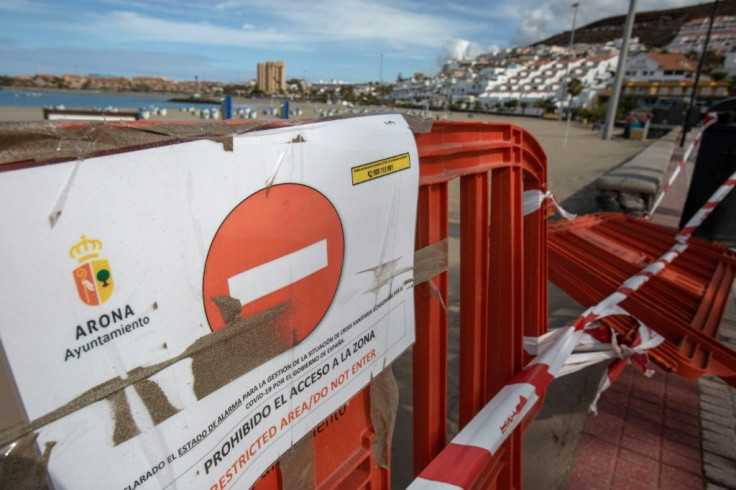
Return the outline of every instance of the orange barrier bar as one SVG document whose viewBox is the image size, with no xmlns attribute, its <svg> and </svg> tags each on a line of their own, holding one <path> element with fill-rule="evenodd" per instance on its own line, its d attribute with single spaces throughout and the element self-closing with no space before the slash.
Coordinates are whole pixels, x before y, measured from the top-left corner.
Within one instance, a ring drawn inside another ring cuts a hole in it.
<svg viewBox="0 0 736 490">
<path fill-rule="evenodd" d="M 460 356 L 467 362 L 462 362 L 460 367 L 461 391 L 465 392 L 467 402 L 459 405 L 459 425 L 464 426 L 483 405 L 485 397 L 487 353 L 488 337 L 486 326 L 488 322 L 488 306 L 484 292 L 488 280 L 489 248 L 489 236 L 487 224 L 490 218 L 489 209 L 489 174 L 482 174 L 461 177 L 461 195 L 466 197 L 461 200 L 461 225 L 460 232 L 463 239 L 460 244 L 461 266 L 460 274 L 462 290 L 460 300 L 461 347 Z"/>
<path fill-rule="evenodd" d="M 414 451 L 414 472 L 420 471 L 445 445 L 447 410 L 446 396 L 447 390 L 447 315 L 444 310 L 448 297 L 447 271 L 424 283 L 415 287 L 415 317 L 417 332 L 413 355 Z M 420 187 L 418 209 L 418 215 L 415 247 L 420 249 L 445 239 L 448 234 L 448 191 L 446 183 L 436 183 Z"/>
<path fill-rule="evenodd" d="M 690 237 L 687 250 L 656 280 L 644 286 L 637 294 L 622 304 L 624 308 L 666 338 L 667 342 L 653 349 L 652 357 L 660 366 L 688 378 L 695 378 L 707 373 L 720 376 L 733 384 L 736 377 L 736 354 L 718 341 L 718 332 L 736 274 L 736 255 L 722 244 L 713 244 Z M 552 281 L 583 304 L 594 304 L 613 291 L 617 284 L 643 265 L 649 263 L 676 243 L 677 232 L 628 216 L 610 213 L 600 213 L 579 218 L 573 222 L 559 221 L 550 224 L 550 272 Z M 613 317 L 602 320 L 625 335 L 632 335 L 637 325 L 633 320 L 620 317 Z"/>
<path fill-rule="evenodd" d="M 541 336 L 547 329 L 547 272 L 545 207 L 524 217 L 522 207 L 524 190 L 546 191 L 546 157 L 537 142 L 524 129 L 508 124 L 465 122 L 436 122 L 430 134 L 416 134 L 420 160 L 420 201 L 416 249 L 420 249 L 445 238 L 447 226 L 447 182 L 460 178 L 460 365 L 459 420 L 461 428 L 524 366 L 523 336 Z M 414 350 L 414 430 L 415 438 L 414 465 L 417 475 L 446 445 L 446 357 L 447 347 L 446 314 L 441 308 L 437 294 L 428 296 L 428 287 L 415 292 L 417 340 Z M 521 488 L 521 431 L 516 431 L 493 458 L 482 461 L 476 483 L 489 488 Z M 424 206 L 422 194 L 440 193 L 444 198 L 433 201 L 438 208 L 432 213 Z M 446 303 L 446 273 L 432 280 Z M 432 235 L 422 230 L 433 228 L 439 231 Z"/>
</svg>

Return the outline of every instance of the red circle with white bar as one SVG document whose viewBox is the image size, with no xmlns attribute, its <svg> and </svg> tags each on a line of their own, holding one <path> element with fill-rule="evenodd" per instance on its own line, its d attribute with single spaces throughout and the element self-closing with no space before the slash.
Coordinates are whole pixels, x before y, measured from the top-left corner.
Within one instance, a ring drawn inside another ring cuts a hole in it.
<svg viewBox="0 0 736 490">
<path fill-rule="evenodd" d="M 334 298 L 341 274 L 344 252 L 344 241 L 342 224 L 335 208 L 324 195 L 312 188 L 298 184 L 281 184 L 259 191 L 245 199 L 230 212 L 216 233 L 209 250 L 204 269 L 203 290 L 205 310 L 210 327 L 214 330 L 222 329 L 226 324 L 212 297 L 228 296 L 240 300 L 243 318 L 282 303 L 288 305 L 283 317 L 290 323 L 296 338 L 290 341 L 301 341 L 320 323 Z"/>
</svg>

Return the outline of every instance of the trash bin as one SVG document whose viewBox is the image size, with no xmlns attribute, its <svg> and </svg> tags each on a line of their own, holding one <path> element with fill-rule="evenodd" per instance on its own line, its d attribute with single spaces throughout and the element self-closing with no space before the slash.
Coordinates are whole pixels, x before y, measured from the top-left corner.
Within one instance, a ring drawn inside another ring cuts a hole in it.
<svg viewBox="0 0 736 490">
<path fill-rule="evenodd" d="M 736 169 L 736 97 L 725 100 L 709 108 L 707 112 L 718 112 L 718 121 L 704 132 L 697 158 L 691 183 L 680 222 L 680 229 L 700 209 L 718 188 Z M 736 245 L 736 192 L 731 192 L 715 209 L 697 230 L 695 236 L 714 241 L 720 241 L 731 246 Z"/>
</svg>

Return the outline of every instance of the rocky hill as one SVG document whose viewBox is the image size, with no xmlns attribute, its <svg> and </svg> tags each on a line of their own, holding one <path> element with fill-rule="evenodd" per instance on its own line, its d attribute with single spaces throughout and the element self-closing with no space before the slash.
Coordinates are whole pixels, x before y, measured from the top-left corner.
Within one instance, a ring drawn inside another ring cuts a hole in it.
<svg viewBox="0 0 736 490">
<path fill-rule="evenodd" d="M 675 36 L 682 25 L 694 19 L 708 17 L 712 9 L 712 3 L 703 3 L 697 5 L 675 9 L 643 12 L 637 12 L 632 37 L 638 37 L 640 42 L 649 47 L 661 48 L 668 44 Z M 594 44 L 608 42 L 622 37 L 626 15 L 621 15 L 600 20 L 576 29 L 574 42 Z M 547 45 L 568 46 L 570 38 L 570 31 L 566 31 L 534 44 L 535 46 L 543 44 Z M 736 15 L 736 0 L 721 0 L 716 15 Z"/>
</svg>

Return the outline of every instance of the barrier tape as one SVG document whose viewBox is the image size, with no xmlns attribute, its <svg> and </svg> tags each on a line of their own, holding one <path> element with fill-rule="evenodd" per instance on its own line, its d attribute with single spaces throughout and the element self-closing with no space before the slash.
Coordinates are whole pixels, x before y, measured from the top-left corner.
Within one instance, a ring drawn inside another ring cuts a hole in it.
<svg viewBox="0 0 736 490">
<path fill-rule="evenodd" d="M 654 370 L 648 368 L 649 358 L 648 350 L 658 346 L 665 340 L 661 335 L 639 322 L 639 327 L 633 340 L 629 343 L 619 343 L 618 336 L 612 329 L 598 328 L 607 333 L 607 338 L 601 339 L 600 344 L 610 348 L 615 352 L 617 358 L 609 364 L 599 384 L 593 401 L 590 406 L 590 411 L 597 415 L 597 403 L 602 393 L 612 385 L 623 371 L 626 365 L 630 364 L 645 376 L 650 377 L 654 374 Z M 587 333 L 592 334 L 592 330 Z"/>
<path fill-rule="evenodd" d="M 675 238 L 676 241 L 683 243 L 687 241 L 697 229 L 713 211 L 718 204 L 720 204 L 733 188 L 736 184 L 736 172 L 733 172 L 729 178 L 723 183 L 702 207 L 695 213 L 681 230 Z"/>
<path fill-rule="evenodd" d="M 476 415 L 418 476 L 408 488 L 412 489 L 467 488 L 471 486 L 485 466 L 546 390 L 553 379 L 558 376 L 567 360 L 584 335 L 586 327 L 601 318 L 622 313 L 621 303 L 663 270 L 688 248 L 687 241 L 695 230 L 736 184 L 736 171 L 730 178 L 718 189 L 704 206 L 691 219 L 676 237 L 677 242 L 665 253 L 619 286 L 617 290 L 595 306 L 590 307 L 569 326 L 550 337 L 553 341 L 485 405 Z M 600 382 L 602 386 L 610 385 L 619 375 L 626 363 L 614 362 L 609 368 L 606 378 Z M 625 359 L 620 360 L 641 363 L 644 359 L 630 355 Z M 641 352 L 634 350 L 632 354 Z"/>
<path fill-rule="evenodd" d="M 636 354 L 646 354 L 647 350 L 655 347 L 664 341 L 663 337 L 639 322 L 637 337 L 630 342 L 619 340 L 620 336 L 610 329 L 603 326 L 596 326 L 587 329 L 573 352 L 566 360 L 556 377 L 562 377 L 599 363 L 612 360 L 627 359 L 632 363 L 636 362 L 638 358 Z M 561 330 L 557 329 L 536 338 L 524 337 L 525 352 L 535 355 L 548 347 Z M 611 311 L 609 316 L 618 315 L 625 315 L 637 319 L 623 309 L 619 311 Z M 616 379 L 610 379 L 612 383 Z M 591 407 L 594 412 L 595 407 Z M 607 385 L 601 392 L 608 387 Z"/>
<path fill-rule="evenodd" d="M 698 133 L 688 147 L 683 156 L 667 181 L 662 191 L 657 198 L 651 209 L 646 215 L 646 219 L 650 219 L 682 170 L 684 170 L 686 163 L 694 149 L 698 147 L 701 139 L 706 129 L 717 122 L 717 112 L 711 112 L 706 114 L 701 127 Z"/>
<path fill-rule="evenodd" d="M 532 190 L 524 191 L 523 196 L 523 215 L 526 216 L 539 210 L 543 201 L 547 199 L 551 200 L 558 214 L 568 220 L 574 220 L 577 216 L 576 214 L 570 213 L 563 208 L 559 203 L 556 197 L 549 191 L 543 192 L 540 190 L 536 189 Z"/>
</svg>

